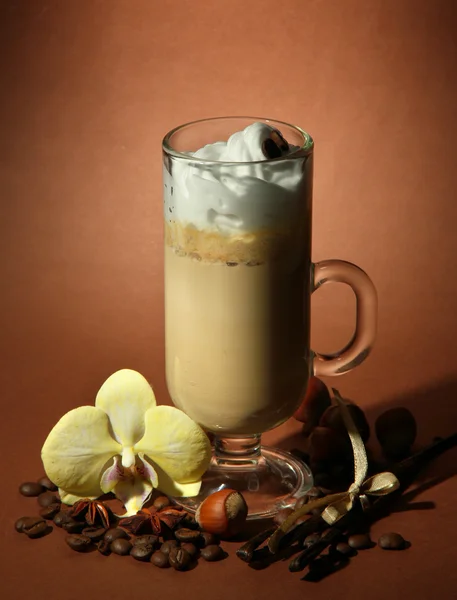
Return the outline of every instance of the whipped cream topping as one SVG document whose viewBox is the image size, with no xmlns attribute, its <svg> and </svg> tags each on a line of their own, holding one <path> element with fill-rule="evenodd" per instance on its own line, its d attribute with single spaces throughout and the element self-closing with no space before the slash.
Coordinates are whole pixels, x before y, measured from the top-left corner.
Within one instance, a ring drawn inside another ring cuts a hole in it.
<svg viewBox="0 0 457 600">
<path fill-rule="evenodd" d="M 308 174 L 304 164 L 307 158 L 299 153 L 298 147 L 287 144 L 276 129 L 264 123 L 257 122 L 230 136 L 229 140 L 209 144 L 189 155 L 195 158 L 221 162 L 211 163 L 200 163 L 177 157 L 171 157 L 170 164 L 171 175 L 165 167 L 164 176 L 165 219 L 169 221 L 193 226 L 197 229 L 215 231 L 228 235 L 279 227 L 294 218 L 303 199 L 303 189 Z M 284 142 L 279 151 L 282 158 L 276 161 L 267 160 L 265 149 L 272 138 Z"/>
</svg>

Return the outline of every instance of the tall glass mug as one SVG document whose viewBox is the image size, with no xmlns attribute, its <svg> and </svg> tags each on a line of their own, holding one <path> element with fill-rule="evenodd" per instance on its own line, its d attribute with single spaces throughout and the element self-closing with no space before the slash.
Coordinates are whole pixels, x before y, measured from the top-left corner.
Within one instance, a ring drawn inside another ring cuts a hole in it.
<svg viewBox="0 0 457 600">
<path fill-rule="evenodd" d="M 311 263 L 313 139 L 301 128 L 269 119 L 228 117 L 204 120 L 176 127 L 163 140 L 165 244 L 165 329 L 167 385 L 174 404 L 214 436 L 213 458 L 198 497 L 179 499 L 191 512 L 209 494 L 228 486 L 242 492 L 248 503 L 250 519 L 271 516 L 280 509 L 291 505 L 312 486 L 312 476 L 307 466 L 287 452 L 261 446 L 260 435 L 290 419 L 304 397 L 310 375 L 326 376 L 343 374 L 361 363 L 367 357 L 375 338 L 377 301 L 374 284 L 360 268 L 346 261 L 330 260 Z M 310 296 L 321 284 L 338 281 L 350 285 L 358 301 L 355 334 L 344 350 L 327 357 L 310 350 Z"/>
</svg>

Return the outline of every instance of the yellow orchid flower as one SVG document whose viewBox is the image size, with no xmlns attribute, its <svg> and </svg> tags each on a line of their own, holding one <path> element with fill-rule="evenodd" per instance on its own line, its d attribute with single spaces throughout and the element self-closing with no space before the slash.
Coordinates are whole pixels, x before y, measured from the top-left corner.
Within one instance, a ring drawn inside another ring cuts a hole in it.
<svg viewBox="0 0 457 600">
<path fill-rule="evenodd" d="M 96 397 L 95 406 L 83 406 L 66 413 L 53 428 L 43 446 L 41 455 L 46 474 L 58 486 L 62 501 L 67 504 L 72 504 L 83 498 L 96 498 L 105 493 L 112 491 L 126 508 L 126 516 L 135 515 L 147 500 L 155 487 L 169 496 L 196 496 L 200 489 L 202 476 L 209 464 L 211 455 L 210 443 L 204 431 L 182 411 L 170 406 L 157 406 L 153 390 L 144 377 L 136 371 L 123 369 L 110 376 L 101 387 Z"/>
</svg>

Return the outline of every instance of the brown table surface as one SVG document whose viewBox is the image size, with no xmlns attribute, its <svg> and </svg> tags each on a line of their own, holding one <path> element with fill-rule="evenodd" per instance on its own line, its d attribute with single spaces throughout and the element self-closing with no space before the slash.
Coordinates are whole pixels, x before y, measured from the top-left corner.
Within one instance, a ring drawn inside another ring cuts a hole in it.
<svg viewBox="0 0 457 600">
<path fill-rule="evenodd" d="M 41 476 L 40 448 L 49 430 L 65 412 L 81 404 L 91 404 L 102 381 L 123 366 L 139 370 L 153 383 L 159 402 L 169 403 L 164 374 L 161 136 L 179 123 L 222 114 L 258 114 L 297 123 L 310 130 L 316 141 L 313 259 L 340 257 L 360 264 L 374 280 L 379 294 L 379 324 L 376 348 L 366 363 L 336 382 L 342 393 L 363 405 L 372 424 L 384 407 L 406 405 L 414 411 L 419 424 L 419 445 L 457 429 L 457 339 L 455 258 L 457 254 L 455 140 L 457 136 L 455 105 L 455 3 L 444 0 L 343 0 L 336 2 L 285 0 L 233 0 L 224 3 L 199 0 L 3 0 L 0 4 L 0 392 L 0 444 L 2 493 L 0 503 L 0 598 L 5 599 L 92 600 L 96 598 L 289 598 L 452 599 L 457 597 L 456 541 L 457 451 L 450 451 L 424 473 L 421 487 L 406 509 L 395 513 L 373 526 L 373 537 L 390 530 L 401 532 L 413 545 L 405 552 L 364 551 L 347 567 L 318 584 L 304 582 L 281 562 L 259 573 L 234 557 L 235 544 L 225 544 L 230 558 L 218 564 L 202 564 L 189 573 L 162 571 L 127 558 L 77 555 L 65 546 L 61 530 L 34 542 L 13 531 L 15 518 L 34 511 L 35 501 L 18 495 L 19 483 Z M 327 352 L 343 345 L 351 333 L 354 301 L 348 289 L 331 286 L 313 296 L 313 347 Z M 264 438 L 285 448 L 299 445 L 298 425 L 291 421 Z"/>
</svg>

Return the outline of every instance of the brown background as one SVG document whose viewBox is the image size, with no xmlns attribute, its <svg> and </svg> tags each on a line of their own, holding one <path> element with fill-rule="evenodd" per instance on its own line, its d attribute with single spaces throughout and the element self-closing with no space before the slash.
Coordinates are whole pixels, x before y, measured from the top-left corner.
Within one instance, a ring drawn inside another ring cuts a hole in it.
<svg viewBox="0 0 457 600">
<path fill-rule="evenodd" d="M 376 348 L 365 365 L 336 382 L 342 392 L 365 405 L 372 420 L 384 406 L 402 404 L 415 408 L 423 441 L 454 430 L 457 421 L 456 226 L 457 212 L 456 123 L 456 3 L 450 1 L 386 0 L 206 0 L 4 0 L 0 3 L 1 151 L 1 432 L 3 480 L 1 562 L 2 596 L 8 600 L 45 594 L 52 600 L 100 597 L 167 597 L 203 598 L 217 585 L 219 597 L 273 598 L 313 593 L 315 598 L 383 597 L 452 598 L 456 593 L 453 500 L 456 496 L 455 451 L 439 461 L 431 474 L 441 474 L 440 482 L 417 496 L 419 501 L 435 501 L 436 509 L 398 513 L 376 526 L 374 534 L 397 528 L 414 543 L 408 552 L 394 555 L 375 550 L 357 557 L 351 566 L 318 585 L 302 582 L 280 563 L 263 572 L 252 571 L 233 556 L 223 563 L 202 566 L 190 573 L 161 572 L 127 559 L 74 555 L 56 534 L 33 543 L 14 533 L 12 523 L 17 516 L 34 510 L 34 501 L 19 498 L 17 483 L 41 474 L 39 451 L 47 433 L 64 411 L 90 401 L 107 375 L 124 366 L 138 369 L 153 382 L 159 401 L 168 402 L 164 379 L 160 139 L 166 131 L 179 123 L 209 116 L 240 114 L 267 116 L 300 124 L 316 138 L 313 259 L 337 257 L 356 262 L 372 276 L 379 293 L 379 333 Z M 313 346 L 322 351 L 336 350 L 351 333 L 354 306 L 350 291 L 330 285 L 313 298 Z M 291 421 L 268 437 L 287 447 L 298 427 Z"/>
</svg>

